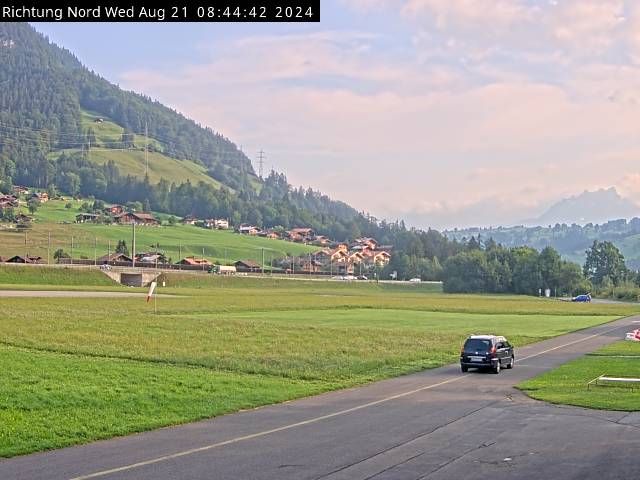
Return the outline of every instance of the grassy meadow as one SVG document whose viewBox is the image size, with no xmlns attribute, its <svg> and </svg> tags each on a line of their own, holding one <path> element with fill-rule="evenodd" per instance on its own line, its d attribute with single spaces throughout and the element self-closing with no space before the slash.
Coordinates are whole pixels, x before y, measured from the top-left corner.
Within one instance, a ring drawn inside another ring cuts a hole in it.
<svg viewBox="0 0 640 480">
<path fill-rule="evenodd" d="M 93 259 L 107 254 L 110 248 L 114 249 L 119 240 L 125 240 L 130 249 L 132 244 L 132 227 L 115 225 L 73 224 L 83 201 L 72 201 L 73 209 L 64 208 L 68 201 L 50 201 L 41 205 L 35 214 L 35 221 L 32 227 L 26 231 L 20 231 L 16 229 L 0 229 L 0 256 L 27 255 L 38 255 L 47 260 L 48 251 L 51 263 L 53 252 L 60 248 L 71 254 L 73 240 L 73 257 Z M 136 251 L 154 251 L 156 243 L 163 252 L 175 262 L 186 256 L 203 257 L 215 262 L 230 263 L 240 260 L 252 259 L 261 263 L 263 250 L 265 255 L 265 264 L 288 255 L 302 255 L 319 250 L 319 248 L 285 241 L 240 235 L 230 231 L 211 230 L 189 225 L 177 224 L 173 226 L 145 227 L 140 226 L 136 228 Z M 23 212 L 28 213 L 25 207 Z"/>
<path fill-rule="evenodd" d="M 166 274 L 161 292 L 177 296 L 157 298 L 157 312 L 141 298 L 0 298 L 0 348 L 4 367 L 0 372 L 0 456 L 10 456 L 75 444 L 213 416 L 443 365 L 456 361 L 461 343 L 469 333 L 491 331 L 507 334 L 519 346 L 635 313 L 637 306 L 620 304 L 578 304 L 526 297 L 504 296 L 443 295 L 428 284 L 408 285 L 220 277 L 208 275 Z M 38 278 L 32 272 L 29 281 L 62 284 L 76 274 L 91 284 L 90 272 L 65 272 Z M 0 270 L 2 288 L 26 282 L 4 268 Z M 99 288 L 129 291 L 133 289 L 95 285 Z"/>
<path fill-rule="evenodd" d="M 640 343 L 624 341 L 620 341 L 585 356 L 563 365 L 554 370 L 522 383 L 518 387 L 533 398 L 553 403 L 565 404 L 597 409 L 625 411 L 640 411 L 640 388 L 622 384 L 602 386 L 592 386 L 587 389 L 587 383 L 599 376 L 604 374 L 608 376 L 640 378 Z"/>
</svg>

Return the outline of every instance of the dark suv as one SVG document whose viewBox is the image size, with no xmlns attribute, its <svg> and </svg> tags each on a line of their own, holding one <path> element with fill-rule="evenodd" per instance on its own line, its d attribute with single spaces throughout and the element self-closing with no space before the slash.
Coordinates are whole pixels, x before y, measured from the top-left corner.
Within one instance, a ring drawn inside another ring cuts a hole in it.
<svg viewBox="0 0 640 480">
<path fill-rule="evenodd" d="M 461 368 L 462 372 L 467 372 L 469 368 L 480 368 L 491 369 L 495 374 L 499 373 L 502 367 L 513 368 L 515 360 L 514 350 L 512 346 L 505 337 L 492 335 L 472 335 L 467 338 L 461 351 L 460 360 Z"/>
</svg>

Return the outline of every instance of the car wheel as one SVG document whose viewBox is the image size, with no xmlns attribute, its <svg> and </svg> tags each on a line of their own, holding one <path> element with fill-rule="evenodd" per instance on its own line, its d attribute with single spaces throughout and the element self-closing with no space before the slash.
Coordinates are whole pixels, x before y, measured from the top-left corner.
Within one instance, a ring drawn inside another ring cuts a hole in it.
<svg viewBox="0 0 640 480">
<path fill-rule="evenodd" d="M 499 360 L 493 368 L 493 373 L 495 374 L 499 374 L 501 369 L 501 365 Z"/>
<path fill-rule="evenodd" d="M 514 356 L 512 356 L 509 363 L 506 368 L 508 369 L 512 369 L 514 366 L 515 361 Z"/>
<path fill-rule="evenodd" d="M 464 374 L 465 373 L 468 371 L 468 367 L 466 366 L 461 366 L 461 370 Z"/>
</svg>

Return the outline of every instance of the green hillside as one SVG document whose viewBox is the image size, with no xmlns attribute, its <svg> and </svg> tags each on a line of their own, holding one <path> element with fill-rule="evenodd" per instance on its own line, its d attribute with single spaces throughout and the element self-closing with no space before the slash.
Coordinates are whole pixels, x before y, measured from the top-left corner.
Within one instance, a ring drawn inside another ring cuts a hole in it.
<svg viewBox="0 0 640 480">
<path fill-rule="evenodd" d="M 73 209 L 64 208 L 68 201 L 49 201 L 41 206 L 35 214 L 35 221 L 32 227 L 26 232 L 15 229 L 0 229 L 0 256 L 6 257 L 16 255 L 38 255 L 45 258 L 59 248 L 71 254 L 72 244 L 74 258 L 84 257 L 92 259 L 106 254 L 114 249 L 119 240 L 125 240 L 130 249 L 132 242 L 132 227 L 115 225 L 74 224 L 75 217 L 82 202 L 72 201 Z M 284 241 L 240 235 L 230 231 L 220 231 L 204 229 L 196 226 L 176 224 L 157 227 L 136 227 L 136 243 L 138 252 L 155 251 L 156 246 L 175 262 L 186 256 L 202 257 L 204 252 L 204 257 L 214 262 L 229 263 L 239 260 L 252 259 L 261 263 L 264 250 L 265 265 L 276 259 L 291 255 L 298 256 L 319 250 L 318 248 Z"/>
</svg>

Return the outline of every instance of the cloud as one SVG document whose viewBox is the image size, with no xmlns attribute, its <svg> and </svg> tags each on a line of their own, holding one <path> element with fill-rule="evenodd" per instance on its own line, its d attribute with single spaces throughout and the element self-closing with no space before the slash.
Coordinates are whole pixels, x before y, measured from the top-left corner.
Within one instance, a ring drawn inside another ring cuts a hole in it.
<svg viewBox="0 0 640 480">
<path fill-rule="evenodd" d="M 620 184 L 624 171 L 634 172 L 640 143 L 637 139 L 640 69 L 630 62 L 609 61 L 607 51 L 630 40 L 626 24 L 617 20 L 620 2 L 565 1 L 558 5 L 532 6 L 532 2 L 410 1 L 378 0 L 375 8 L 399 8 L 407 17 L 406 43 L 398 42 L 385 31 L 327 30 L 290 34 L 255 35 L 200 45 L 207 58 L 199 63 L 165 72 L 142 68 L 123 73 L 121 84 L 154 96 L 243 145 L 250 157 L 261 148 L 267 151 L 268 163 L 285 172 L 294 183 L 313 186 L 380 217 L 396 218 L 405 214 L 422 222 L 497 223 L 531 217 L 551 201 L 587 189 Z M 476 43 L 478 26 L 501 34 Z M 371 1 L 361 0 L 353 8 L 372 9 Z M 629 178 L 622 183 L 633 188 Z"/>
</svg>

